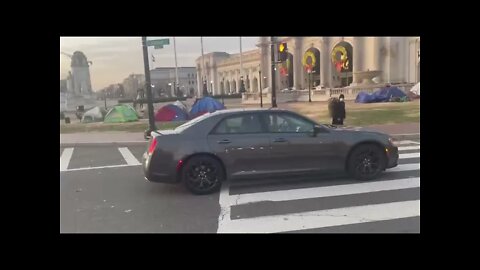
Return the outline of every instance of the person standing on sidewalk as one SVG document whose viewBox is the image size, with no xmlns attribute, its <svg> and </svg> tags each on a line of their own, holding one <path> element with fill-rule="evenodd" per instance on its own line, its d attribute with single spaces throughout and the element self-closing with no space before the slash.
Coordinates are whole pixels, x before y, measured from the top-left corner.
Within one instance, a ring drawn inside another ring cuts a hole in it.
<svg viewBox="0 0 480 270">
<path fill-rule="evenodd" d="M 332 125 L 343 125 L 343 122 L 346 117 L 345 104 L 344 100 L 344 96 L 342 93 L 339 97 L 339 101 L 335 102 L 334 107 L 332 119 Z"/>
</svg>

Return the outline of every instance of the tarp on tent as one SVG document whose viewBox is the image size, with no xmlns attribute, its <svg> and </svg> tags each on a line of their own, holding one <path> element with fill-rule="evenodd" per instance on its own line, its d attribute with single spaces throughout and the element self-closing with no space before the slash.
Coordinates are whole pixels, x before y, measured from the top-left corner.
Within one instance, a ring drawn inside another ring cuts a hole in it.
<svg viewBox="0 0 480 270">
<path fill-rule="evenodd" d="M 386 87 L 379 90 L 378 90 L 371 94 L 364 92 L 360 92 L 357 96 L 355 102 L 358 103 L 364 103 L 383 102 L 387 102 L 391 100 L 391 99 L 400 98 L 404 98 L 407 96 L 406 95 L 402 90 L 397 87 Z"/>
<path fill-rule="evenodd" d="M 106 114 L 105 110 L 97 106 L 91 109 L 84 113 L 82 117 L 81 122 L 87 123 L 92 122 L 99 122 L 103 121 L 104 117 Z"/>
<path fill-rule="evenodd" d="M 202 98 L 197 100 L 193 106 L 190 112 L 190 119 L 192 119 L 201 115 L 209 112 L 211 113 L 217 110 L 221 110 L 225 109 L 225 106 L 221 103 L 217 101 L 217 100 L 210 97 L 204 97 Z"/>
<path fill-rule="evenodd" d="M 120 123 L 125 122 L 138 121 L 138 116 L 135 110 L 130 105 L 124 104 L 120 104 L 122 105 L 116 105 L 111 109 L 109 111 L 106 115 L 104 121 L 106 123 Z"/>
<path fill-rule="evenodd" d="M 155 121 L 184 121 L 188 120 L 188 114 L 186 111 L 179 107 L 173 104 L 169 104 L 164 106 L 157 111 L 155 115 Z"/>
<path fill-rule="evenodd" d="M 186 104 L 178 100 L 176 101 L 172 104 L 182 109 L 187 112 L 188 112 L 188 108 Z"/>
<path fill-rule="evenodd" d="M 414 93 L 415 95 L 420 96 L 420 82 L 418 83 L 410 89 L 410 92 Z"/>
</svg>

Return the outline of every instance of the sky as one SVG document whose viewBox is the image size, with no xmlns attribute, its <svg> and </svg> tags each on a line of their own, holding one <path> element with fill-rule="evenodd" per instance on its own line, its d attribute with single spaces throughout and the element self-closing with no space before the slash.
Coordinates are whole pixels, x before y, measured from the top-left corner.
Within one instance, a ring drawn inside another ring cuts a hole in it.
<svg viewBox="0 0 480 270">
<path fill-rule="evenodd" d="M 120 83 L 129 75 L 133 73 L 140 74 L 144 74 L 143 56 L 141 44 L 141 37 L 60 37 L 60 51 L 65 53 L 72 54 L 76 51 L 82 51 L 86 56 L 88 60 L 93 62 L 90 68 L 90 73 L 93 90 L 96 91 L 115 83 Z M 195 59 L 201 56 L 201 52 L 200 37 L 176 37 L 177 61 L 179 67 L 186 66 L 195 66 Z M 216 51 L 231 53 L 240 53 L 239 37 L 203 37 L 204 54 Z M 148 39 L 170 38 L 170 44 L 161 49 L 156 50 L 150 49 L 153 53 L 155 60 L 151 69 L 158 67 L 175 67 L 173 43 L 172 37 L 148 37 Z M 64 79 L 67 75 L 70 68 L 70 58 L 64 55 L 60 54 L 60 79 Z M 254 45 L 258 42 L 258 37 L 242 37 L 242 48 L 243 52 L 258 48 Z"/>
</svg>

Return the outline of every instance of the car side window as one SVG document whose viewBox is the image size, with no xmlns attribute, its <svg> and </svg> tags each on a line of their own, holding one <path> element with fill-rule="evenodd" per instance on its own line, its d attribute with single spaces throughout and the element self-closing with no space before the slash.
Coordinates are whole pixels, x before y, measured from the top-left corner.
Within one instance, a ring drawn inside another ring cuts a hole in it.
<svg viewBox="0 0 480 270">
<path fill-rule="evenodd" d="M 260 120 L 259 114 L 244 114 L 242 115 L 234 116 L 223 119 L 217 126 L 213 132 L 215 134 L 232 134 L 253 133 L 262 133 L 262 126 Z"/>
<path fill-rule="evenodd" d="M 310 122 L 304 119 L 294 115 L 282 113 L 272 113 L 267 115 L 266 122 L 269 132 L 276 133 L 306 133 L 313 132 L 314 125 Z"/>
</svg>

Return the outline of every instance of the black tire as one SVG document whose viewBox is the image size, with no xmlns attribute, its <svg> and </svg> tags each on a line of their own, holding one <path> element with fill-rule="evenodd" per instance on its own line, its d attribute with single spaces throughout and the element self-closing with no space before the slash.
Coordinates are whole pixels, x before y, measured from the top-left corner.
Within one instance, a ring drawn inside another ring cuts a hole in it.
<svg viewBox="0 0 480 270">
<path fill-rule="evenodd" d="M 386 158 L 385 154 L 379 146 L 372 144 L 365 144 L 359 146 L 354 149 L 349 158 L 347 165 L 347 169 L 349 174 L 354 178 L 358 180 L 370 180 L 375 179 L 378 175 L 384 171 L 386 164 Z"/>
<path fill-rule="evenodd" d="M 211 157 L 207 156 L 195 156 L 188 160 L 182 170 L 182 180 L 186 188 L 192 193 L 198 195 L 210 194 L 218 191 L 219 190 L 224 179 L 225 175 L 223 167 L 219 161 Z"/>
</svg>

